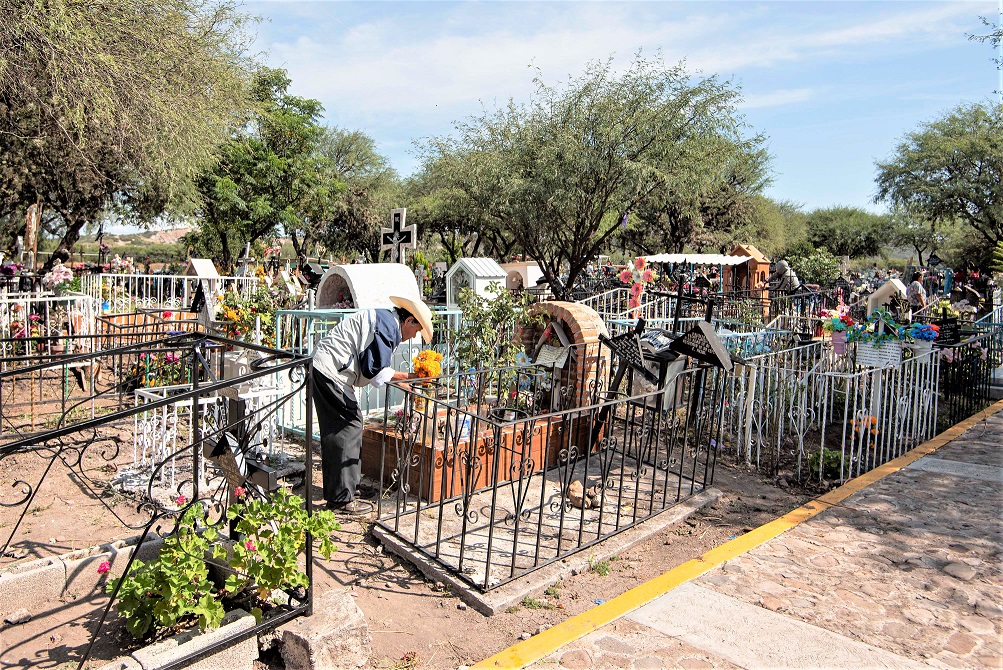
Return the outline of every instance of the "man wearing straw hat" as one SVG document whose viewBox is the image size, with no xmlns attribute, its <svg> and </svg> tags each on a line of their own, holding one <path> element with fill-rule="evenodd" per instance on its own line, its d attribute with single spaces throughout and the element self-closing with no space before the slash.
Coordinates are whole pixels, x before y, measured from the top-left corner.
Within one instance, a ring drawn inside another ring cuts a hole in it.
<svg viewBox="0 0 1003 670">
<path fill-rule="evenodd" d="M 361 310 L 342 321 L 319 342 L 313 354 L 313 395 L 321 436 L 322 476 L 324 497 L 328 508 L 354 514 L 367 513 L 373 506 L 355 499 L 361 476 L 362 415 L 355 389 L 371 385 L 379 387 L 390 381 L 410 378 L 412 373 L 396 371 L 391 368 L 394 350 L 404 341 L 412 340 L 419 332 L 427 345 L 433 336 L 432 313 L 422 301 L 398 296 L 390 296 L 394 309 L 375 309 Z"/>
</svg>

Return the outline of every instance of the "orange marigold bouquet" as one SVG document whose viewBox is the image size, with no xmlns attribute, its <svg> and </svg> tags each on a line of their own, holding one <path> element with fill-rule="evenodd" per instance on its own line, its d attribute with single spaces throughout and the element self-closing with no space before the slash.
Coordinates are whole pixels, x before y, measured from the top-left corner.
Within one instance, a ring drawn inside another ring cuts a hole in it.
<svg viewBox="0 0 1003 670">
<path fill-rule="evenodd" d="M 428 378 L 437 377 L 442 373 L 441 363 L 443 356 L 439 353 L 428 349 L 422 351 L 412 359 L 414 374 L 420 378 Z"/>
</svg>

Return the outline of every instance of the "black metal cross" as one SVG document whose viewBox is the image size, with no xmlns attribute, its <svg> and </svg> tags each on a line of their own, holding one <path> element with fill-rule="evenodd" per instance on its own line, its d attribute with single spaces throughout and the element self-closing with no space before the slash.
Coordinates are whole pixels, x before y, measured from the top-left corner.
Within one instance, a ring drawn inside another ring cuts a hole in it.
<svg viewBox="0 0 1003 670">
<path fill-rule="evenodd" d="M 400 208 L 391 210 L 391 228 L 381 228 L 381 251 L 391 250 L 391 262 L 399 262 L 403 261 L 402 248 L 408 247 L 412 248 L 417 245 L 417 227 L 413 225 L 405 227 L 406 213 L 406 208 Z"/>
</svg>

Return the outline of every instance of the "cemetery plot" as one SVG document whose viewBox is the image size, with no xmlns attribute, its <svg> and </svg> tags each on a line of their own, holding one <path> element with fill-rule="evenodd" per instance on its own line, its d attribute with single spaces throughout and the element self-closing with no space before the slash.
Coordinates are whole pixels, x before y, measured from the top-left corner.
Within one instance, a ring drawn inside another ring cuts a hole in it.
<svg viewBox="0 0 1003 670">
<path fill-rule="evenodd" d="M 38 625 L 68 641 L 58 650 L 49 650 L 48 637 L 29 637 L 5 650 L 1 660 L 8 663 L 75 662 L 87 657 L 107 661 L 136 644 L 124 632 L 115 609 L 105 612 L 107 583 L 127 571 L 132 555 L 155 561 L 157 548 L 134 549 L 145 540 L 177 537 L 178 529 L 203 528 L 209 542 L 236 538 L 226 510 L 254 499 L 271 500 L 279 480 L 300 481 L 311 456 L 276 427 L 275 412 L 304 385 L 309 360 L 294 355 L 196 333 L 180 333 L 165 337 L 152 333 L 143 342 L 102 349 L 93 353 L 57 357 L 0 372 L 0 395 L 4 428 L 0 433 L 0 528 L 0 584 L 8 584 L 14 594 L 0 605 L 3 617 L 23 608 Z M 304 590 L 292 588 L 290 605 L 261 600 L 267 627 L 306 611 Z M 85 385 L 81 388 L 67 370 L 76 363 L 86 367 Z M 37 588 L 16 587 L 28 578 Z M 38 393 L 34 407 L 23 396 Z M 118 592 L 111 592 L 111 603 L 121 602 Z M 254 607 L 257 596 L 239 606 Z M 192 624 L 191 616 L 180 619 L 182 625 Z M 132 536 L 132 544 L 114 541 Z"/>
</svg>

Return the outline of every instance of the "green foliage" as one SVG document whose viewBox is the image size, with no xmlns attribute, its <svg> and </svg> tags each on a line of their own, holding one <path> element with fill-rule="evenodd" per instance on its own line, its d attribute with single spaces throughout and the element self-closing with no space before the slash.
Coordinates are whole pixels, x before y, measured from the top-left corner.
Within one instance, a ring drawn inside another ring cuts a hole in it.
<svg viewBox="0 0 1003 670">
<path fill-rule="evenodd" d="M 841 475 L 841 470 L 842 456 L 839 450 L 824 448 L 819 454 L 811 456 L 808 460 L 808 469 L 810 478 L 819 481 L 823 479 L 839 479 Z"/>
<path fill-rule="evenodd" d="M 0 126 L 6 131 L 0 134 L 0 212 L 22 210 L 40 198 L 53 231 L 62 236 L 59 248 L 71 249 L 84 225 L 109 208 L 123 210 L 142 220 L 150 220 L 166 209 L 186 212 L 199 200 L 194 179 L 215 159 L 216 149 L 247 110 L 245 83 L 250 64 L 245 57 L 248 18 L 227 0 L 149 0 L 140 4 L 126 0 L 104 0 L 100 5 L 72 0 L 0 0 Z"/>
<path fill-rule="evenodd" d="M 600 576 L 604 577 L 609 575 L 611 570 L 611 562 L 617 559 L 613 556 L 611 559 L 603 560 L 594 560 L 594 558 L 590 557 L 589 562 L 589 568 L 591 572 Z"/>
<path fill-rule="evenodd" d="M 891 239 L 893 243 L 907 246 L 916 252 L 918 264 L 924 265 L 924 251 L 934 252 L 945 242 L 946 235 L 942 225 L 939 230 L 936 223 L 927 219 L 920 214 L 910 211 L 903 207 L 896 207 L 890 216 L 891 228 Z"/>
<path fill-rule="evenodd" d="M 754 192 L 762 182 L 761 173 L 747 167 L 765 164 L 761 137 L 743 138 L 735 110 L 738 90 L 715 78 L 693 78 L 682 64 L 672 66 L 638 56 L 624 73 L 616 74 L 611 60 L 589 64 L 583 74 L 556 88 L 537 78 L 535 95 L 528 105 L 513 103 L 458 124 L 456 137 L 433 138 L 421 150 L 425 190 L 424 214 L 444 218 L 442 237 L 461 244 L 452 221 L 455 212 L 475 215 L 469 224 L 512 241 L 513 248 L 537 260 L 559 299 L 563 297 L 589 263 L 618 237 L 624 215 L 636 226 L 643 206 L 654 203 L 656 215 L 662 204 L 684 200 L 680 209 L 706 208 L 711 219 L 731 220 L 743 214 L 732 207 L 739 192 Z M 559 283 L 564 267 L 568 269 L 567 279 Z"/>
<path fill-rule="evenodd" d="M 840 261 L 824 247 L 814 248 L 809 245 L 796 249 L 786 257 L 788 261 L 800 280 L 804 283 L 824 285 L 832 284 L 839 276 L 840 268 Z"/>
<path fill-rule="evenodd" d="M 940 222 L 959 221 L 969 226 L 991 245 L 1003 240 L 1003 106 L 985 103 L 962 106 L 906 135 L 889 161 L 877 163 L 877 199 L 905 207 L 931 221 Z"/>
<path fill-rule="evenodd" d="M 992 261 L 990 267 L 991 272 L 996 275 L 1003 274 L 1003 241 L 996 244 L 993 250 Z"/>
<path fill-rule="evenodd" d="M 734 229 L 733 234 L 739 242 L 751 242 L 769 258 L 779 258 L 786 257 L 785 250 L 807 241 L 806 217 L 798 204 L 788 201 L 775 201 L 764 196 L 756 196 L 753 200 L 753 210 L 748 224 Z"/>
<path fill-rule="evenodd" d="M 542 609 L 547 610 L 551 610 L 555 608 L 555 605 L 547 600 L 535 599 L 529 596 L 525 596 L 521 602 L 522 606 L 531 610 L 538 610 Z"/>
<path fill-rule="evenodd" d="M 304 551 L 308 532 L 319 542 L 318 553 L 329 559 L 335 548 L 329 534 L 340 528 L 331 511 L 320 511 L 308 516 L 303 506 L 303 499 L 279 488 L 268 500 L 252 499 L 230 505 L 228 519 L 241 518 L 236 528 L 243 538 L 228 552 L 214 527 L 209 526 L 203 506 L 196 504 L 191 506 L 181 515 L 176 532 L 166 538 L 157 559 L 151 562 L 135 561 L 129 575 L 108 582 L 106 589 L 111 594 L 121 580 L 116 607 L 119 614 L 125 617 L 127 630 L 137 637 L 145 637 L 156 628 L 168 628 L 195 616 L 201 629 L 217 627 L 225 614 L 220 596 L 237 597 L 251 587 L 255 588 L 258 599 L 267 600 L 273 590 L 308 586 L 307 577 L 298 567 L 298 558 Z M 233 571 L 227 578 L 222 592 L 210 581 L 206 558 L 210 551 L 213 557 L 226 560 Z"/>
<path fill-rule="evenodd" d="M 283 69 L 262 68 L 255 75 L 251 88 L 255 111 L 252 119 L 221 146 L 219 163 L 202 174 L 197 181 L 202 203 L 199 213 L 201 227 L 185 236 L 183 242 L 196 253 L 215 258 L 223 270 L 230 270 L 243 246 L 270 234 L 279 226 L 291 237 L 297 254 L 302 253 L 312 245 L 318 232 L 310 223 L 313 215 L 330 207 L 330 202 L 343 187 L 332 172 L 330 161 L 317 152 L 324 131 L 318 122 L 324 109 L 318 101 L 291 95 L 288 91 L 291 81 Z"/>
<path fill-rule="evenodd" d="M 227 578 L 225 588 L 230 593 L 239 593 L 249 586 L 256 586 L 259 598 L 266 599 L 274 589 L 308 586 L 307 575 L 299 570 L 298 557 L 305 550 L 307 533 L 320 540 L 317 552 L 328 560 L 336 548 L 329 534 L 339 528 L 332 512 L 324 510 L 308 516 L 303 504 L 303 499 L 280 488 L 267 500 L 255 499 L 233 505 L 227 511 L 228 520 L 238 518 L 237 531 L 243 539 L 234 545 L 230 565 L 236 572 Z"/>
<path fill-rule="evenodd" d="M 858 208 L 837 206 L 815 210 L 806 216 L 806 240 L 815 247 L 825 247 L 837 256 L 859 257 L 876 255 L 888 241 L 891 227 L 887 217 L 870 213 Z"/>
<path fill-rule="evenodd" d="M 203 629 L 217 627 L 224 614 L 223 605 L 216 597 L 215 589 L 209 578 L 205 554 L 218 536 L 213 528 L 203 528 L 206 522 L 204 510 L 200 505 L 192 505 L 181 517 L 177 531 L 165 539 L 157 560 L 147 563 L 136 560 L 128 576 L 109 581 L 106 592 L 112 593 L 118 582 L 122 581 L 116 604 L 117 613 L 127 618 L 126 629 L 136 637 L 144 637 L 154 627 L 170 628 L 189 615 L 197 615 L 199 627 Z"/>
<path fill-rule="evenodd" d="M 496 292 L 494 297 L 476 295 L 468 287 L 460 290 L 458 304 L 463 313 L 463 323 L 454 336 L 453 347 L 460 371 L 510 366 L 515 364 L 520 348 L 512 339 L 517 325 L 538 323 L 539 318 L 530 311 L 531 297 L 527 294 L 507 291 L 496 282 L 488 284 L 488 292 Z"/>
<path fill-rule="evenodd" d="M 364 254 L 372 261 L 379 261 L 379 228 L 388 223 L 389 211 L 402 202 L 400 179 L 386 158 L 377 152 L 374 140 L 362 132 L 326 127 L 318 142 L 318 155 L 327 161 L 333 178 L 343 185 L 332 198 L 315 198 L 315 204 L 309 213 L 310 222 L 318 229 L 315 235 L 329 250 L 350 255 Z"/>
</svg>

